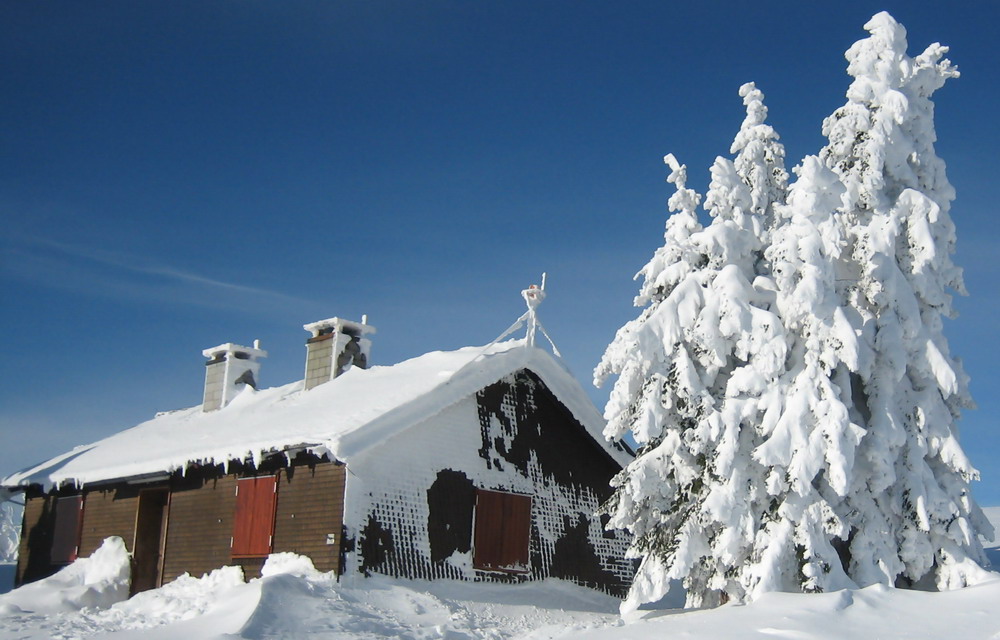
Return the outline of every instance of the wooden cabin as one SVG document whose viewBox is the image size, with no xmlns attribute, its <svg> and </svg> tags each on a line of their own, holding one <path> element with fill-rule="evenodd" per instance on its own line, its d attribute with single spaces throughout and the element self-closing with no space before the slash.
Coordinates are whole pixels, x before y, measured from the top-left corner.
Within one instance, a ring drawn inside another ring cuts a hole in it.
<svg viewBox="0 0 1000 640">
<path fill-rule="evenodd" d="M 24 492 L 26 502 L 16 583 L 44 578 L 77 557 L 89 556 L 108 536 L 121 536 L 133 557 L 132 592 L 154 588 L 185 573 L 200 575 L 225 565 L 240 564 L 248 578 L 258 576 L 268 553 L 293 552 L 310 557 L 318 570 L 422 578 L 509 582 L 556 577 L 619 595 L 627 590 L 634 567 L 625 557 L 626 533 L 606 531 L 596 511 L 610 495 L 609 481 L 632 457 L 625 447 L 602 439 L 603 419 L 560 360 L 526 339 L 424 355 L 392 366 L 365 369 L 372 327 L 335 318 L 305 326 L 310 332 L 305 381 L 258 391 L 253 387 L 264 351 L 229 343 L 208 351 L 205 400 L 199 407 L 156 415 L 154 419 L 1 480 L 1 486 Z"/>
</svg>

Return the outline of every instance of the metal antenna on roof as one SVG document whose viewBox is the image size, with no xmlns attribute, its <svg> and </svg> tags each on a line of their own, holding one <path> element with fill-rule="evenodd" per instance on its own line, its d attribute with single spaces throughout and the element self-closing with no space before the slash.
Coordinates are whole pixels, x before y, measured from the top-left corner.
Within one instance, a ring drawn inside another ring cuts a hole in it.
<svg viewBox="0 0 1000 640">
<path fill-rule="evenodd" d="M 542 273 L 542 284 L 540 288 L 534 284 L 530 285 L 527 289 L 521 291 L 521 294 L 528 306 L 527 317 L 528 324 L 527 329 L 526 339 L 528 346 L 534 346 L 536 331 L 538 326 L 537 313 L 537 308 L 545 297 L 545 286 L 546 274 Z"/>
<path fill-rule="evenodd" d="M 538 319 L 537 314 L 537 308 L 546 297 L 546 273 L 542 273 L 541 286 L 533 285 L 521 292 L 524 299 L 528 307 L 527 316 L 528 327 L 527 328 L 526 341 L 528 346 L 535 346 L 536 331 L 540 331 L 548 341 L 552 348 L 555 355 L 561 357 L 558 349 Z"/>
<path fill-rule="evenodd" d="M 537 307 L 545 299 L 546 274 L 542 273 L 541 287 L 533 284 L 521 292 L 522 296 L 529 308 L 518 320 L 486 347 L 484 351 L 523 326 L 526 320 L 528 324 L 527 329 L 526 342 L 527 346 L 535 346 L 536 331 L 540 331 L 550 344 L 556 356 L 561 357 L 560 352 L 537 318 Z"/>
</svg>

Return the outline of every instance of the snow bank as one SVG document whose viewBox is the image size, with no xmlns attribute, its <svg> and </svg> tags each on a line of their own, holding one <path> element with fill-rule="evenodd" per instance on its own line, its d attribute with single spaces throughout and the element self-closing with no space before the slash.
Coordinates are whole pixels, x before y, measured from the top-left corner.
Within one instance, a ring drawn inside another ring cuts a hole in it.
<svg viewBox="0 0 1000 640">
<path fill-rule="evenodd" d="M 310 578 L 315 578 L 321 575 L 315 568 L 312 561 L 309 557 L 289 552 L 273 553 L 266 560 L 261 570 L 261 576 L 265 578 L 275 575 L 286 574 Z"/>
<path fill-rule="evenodd" d="M 228 566 L 213 571 L 198 579 L 186 573 L 160 588 L 139 593 L 128 600 L 114 605 L 99 617 L 104 624 L 116 624 L 126 627 L 143 628 L 191 619 L 203 615 L 215 606 L 219 595 L 245 585 L 241 567 Z"/>
<path fill-rule="evenodd" d="M 76 611 L 88 607 L 104 608 L 128 598 L 130 575 L 130 559 L 123 540 L 118 537 L 109 537 L 90 557 L 79 559 L 48 578 L 26 585 L 0 596 L 0 614 L 23 612 L 45 614 Z"/>
<path fill-rule="evenodd" d="M 226 567 L 199 578 L 183 576 L 159 589 L 144 592 L 104 610 L 90 609 L 45 615 L 29 614 L 19 609 L 0 612 L 0 638 L 103 638 L 123 640 L 254 638 L 328 638 L 495 639 L 511 637 L 554 638 L 570 631 L 617 623 L 617 600 L 602 593 L 556 580 L 513 585 L 439 581 L 409 581 L 382 577 L 343 577 L 339 583 L 333 573 L 319 574 L 307 558 L 288 553 L 272 555 L 265 566 L 264 577 L 243 583 L 239 567 Z"/>
<path fill-rule="evenodd" d="M 54 638 L 104 638 L 110 640 L 198 640 L 294 638 L 307 637 L 322 640 L 339 640 L 388 638 L 474 640 L 571 638 L 575 640 L 628 638 L 634 640 L 684 637 L 705 640 L 740 638 L 797 638 L 813 640 L 839 640 L 846 637 L 919 640 L 955 637 L 972 640 L 1000 637 L 1000 573 L 983 585 L 939 593 L 898 590 L 880 586 L 821 594 L 772 593 L 749 605 L 726 605 L 716 609 L 689 611 L 673 610 L 639 611 L 624 622 L 617 614 L 618 600 L 601 593 L 558 580 L 510 584 L 402 580 L 385 577 L 337 576 L 316 572 L 308 558 L 285 553 L 270 557 L 262 578 L 244 583 L 240 567 L 226 567 L 199 578 L 184 576 L 166 585 L 103 609 L 81 608 L 54 613 L 28 613 L 19 607 L 0 610 L 0 637 L 30 640 Z M 35 594 L 47 599 L 64 589 L 50 579 Z"/>
<path fill-rule="evenodd" d="M 108 637 L 117 640 L 172 640 L 179 637 L 188 640 L 206 640 L 223 637 L 237 637 L 243 627 L 260 605 L 260 582 L 244 583 L 241 567 L 229 566 L 214 571 L 200 578 L 194 578 L 186 574 L 161 588 L 138 594 L 129 600 L 115 605 L 108 610 L 91 613 L 84 611 L 80 616 L 59 621 L 58 629 L 65 637 Z M 4 630 L 0 624 L 0 636 Z"/>
<path fill-rule="evenodd" d="M 1000 613 L 995 605 L 1000 599 L 1000 575 L 994 574 L 996 579 L 986 584 L 945 592 L 927 592 L 897 589 L 876 585 L 863 589 L 814 594 L 768 593 L 750 605 L 728 605 L 715 609 L 680 613 L 676 611 L 647 613 L 640 619 L 631 619 L 623 627 L 598 629 L 574 635 L 574 640 L 649 640 L 665 638 L 693 638 L 709 640 L 796 638 L 806 640 L 840 640 L 846 638 L 878 638 L 882 640 L 961 638 L 965 640 L 986 640 L 1000 637 Z"/>
<path fill-rule="evenodd" d="M 363 638 L 462 639 L 494 639 L 520 637 L 551 638 L 563 636 L 569 631 L 613 624 L 618 600 L 585 588 L 556 580 L 518 585 L 493 585 L 446 581 L 409 581 L 377 576 L 347 580 L 339 585 L 331 580 L 309 579 L 284 574 L 263 579 L 260 605 L 239 634 L 245 638 L 284 638 L 301 637 L 337 639 Z"/>
</svg>

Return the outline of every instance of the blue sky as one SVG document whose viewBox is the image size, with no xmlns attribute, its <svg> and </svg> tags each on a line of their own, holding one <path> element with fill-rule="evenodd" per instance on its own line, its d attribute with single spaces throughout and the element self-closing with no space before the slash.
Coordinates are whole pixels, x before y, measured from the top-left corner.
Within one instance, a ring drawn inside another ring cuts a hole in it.
<svg viewBox="0 0 1000 640">
<path fill-rule="evenodd" d="M 304 358 L 302 324 L 335 315 L 355 319 L 365 312 L 377 328 L 372 360 L 385 365 L 431 350 L 488 343 L 524 311 L 519 290 L 549 272 L 549 297 L 539 314 L 573 370 L 585 384 L 616 329 L 633 316 L 634 275 L 661 242 L 670 190 L 661 157 L 670 151 L 689 167 L 692 185 L 704 191 L 713 157 L 726 153 L 744 114 L 737 87 L 753 79 L 766 95 L 770 118 L 786 145 L 789 166 L 822 146 L 821 120 L 843 103 L 848 82 L 843 55 L 872 14 L 886 8 L 908 28 L 912 56 L 936 40 L 948 45 L 963 75 L 937 92 L 938 148 L 959 195 L 952 210 L 959 236 L 958 256 L 971 295 L 957 303 L 962 315 L 946 328 L 953 352 L 965 361 L 979 409 L 964 414 L 962 440 L 985 479 L 974 488 L 983 505 L 1000 505 L 996 316 L 1000 313 L 996 161 L 1000 140 L 995 113 L 1000 94 L 995 36 L 998 3 L 860 2 L 380 2 L 22 2 L 0 1 L 0 218 L 0 474 L 201 399 L 204 347 L 259 338 L 270 353 L 260 376 L 267 387 L 301 378 Z M 608 389 L 591 392 L 601 407 Z"/>
</svg>

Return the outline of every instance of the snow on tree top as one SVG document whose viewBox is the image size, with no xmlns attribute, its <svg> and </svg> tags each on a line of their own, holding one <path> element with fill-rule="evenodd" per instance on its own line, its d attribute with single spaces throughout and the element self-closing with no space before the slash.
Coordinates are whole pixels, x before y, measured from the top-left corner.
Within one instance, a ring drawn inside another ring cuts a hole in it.
<svg viewBox="0 0 1000 640">
<path fill-rule="evenodd" d="M 223 409 L 205 414 L 200 406 L 160 414 L 148 421 L 94 443 L 81 446 L 0 480 L 0 486 L 80 484 L 182 470 L 193 464 L 218 464 L 251 459 L 257 462 L 268 453 L 303 450 L 349 462 L 351 458 L 517 370 L 528 369 L 537 374 L 595 440 L 614 458 L 624 465 L 631 458 L 601 437 L 605 422 L 571 373 L 546 351 L 526 345 L 525 340 L 513 340 L 484 347 L 469 347 L 449 352 L 431 352 L 392 366 L 352 369 L 328 383 L 303 392 L 301 381 L 260 391 L 247 388 Z"/>
</svg>

